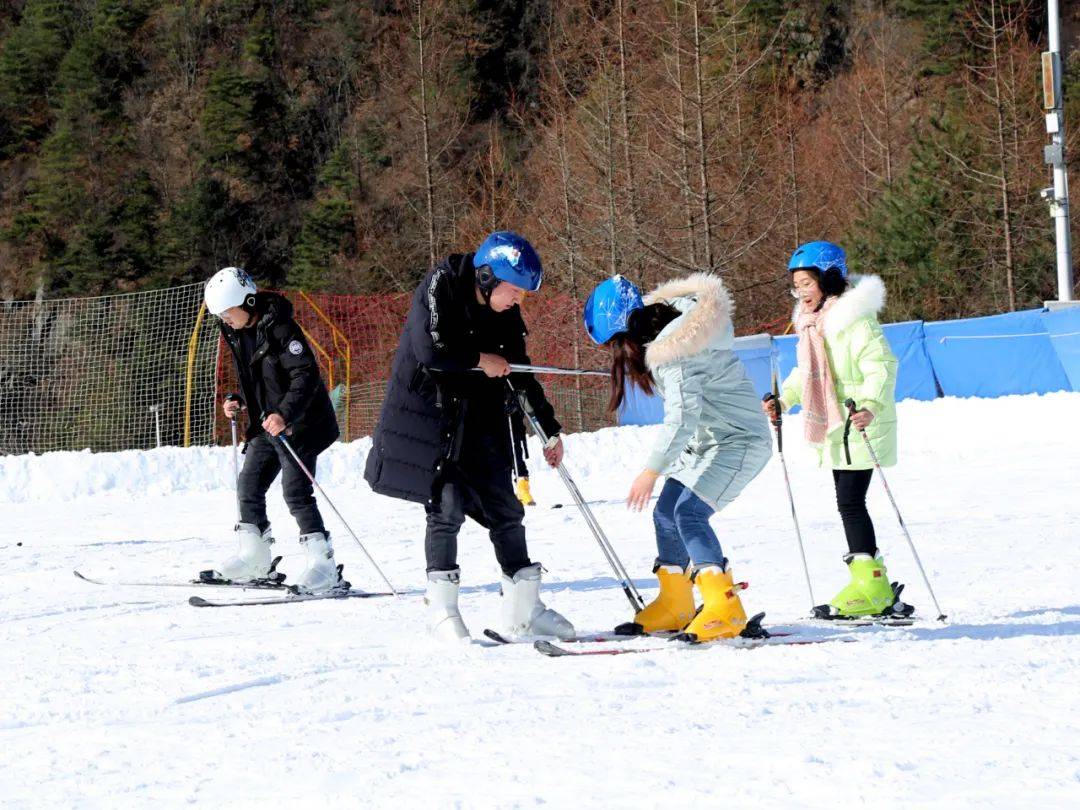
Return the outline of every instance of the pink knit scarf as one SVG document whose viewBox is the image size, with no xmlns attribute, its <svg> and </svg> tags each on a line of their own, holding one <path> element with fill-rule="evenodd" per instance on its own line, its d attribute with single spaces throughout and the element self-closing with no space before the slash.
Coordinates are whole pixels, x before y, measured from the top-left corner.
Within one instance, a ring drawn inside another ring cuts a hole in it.
<svg viewBox="0 0 1080 810">
<path fill-rule="evenodd" d="M 807 312 L 801 309 L 796 320 L 795 327 L 799 337 L 797 345 L 797 363 L 802 372 L 803 382 L 802 398 L 804 433 L 808 442 L 816 446 L 824 443 L 829 432 L 841 426 L 844 420 L 837 399 L 825 346 L 824 332 L 825 316 L 838 298 L 830 296 L 818 312 Z"/>
</svg>

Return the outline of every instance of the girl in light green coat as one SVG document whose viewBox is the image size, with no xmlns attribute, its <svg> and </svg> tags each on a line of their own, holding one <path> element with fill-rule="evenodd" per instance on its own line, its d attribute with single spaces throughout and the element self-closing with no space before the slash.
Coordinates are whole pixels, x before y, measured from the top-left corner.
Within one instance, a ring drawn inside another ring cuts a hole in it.
<svg viewBox="0 0 1080 810">
<path fill-rule="evenodd" d="M 797 305 L 793 320 L 798 335 L 797 364 L 785 381 L 778 405 L 785 410 L 802 404 L 805 438 L 817 450 L 820 465 L 832 468 L 837 501 L 849 548 L 844 558 L 851 580 L 830 603 L 813 608 L 818 618 L 850 618 L 875 615 L 909 615 L 913 608 L 899 601 L 890 584 L 865 501 L 874 466 L 865 441 L 850 428 L 865 432 L 882 467 L 894 465 L 897 459 L 897 427 L 895 405 L 896 360 L 876 318 L 885 301 L 885 286 L 878 276 L 852 277 L 849 283 L 844 250 L 830 242 L 810 242 L 796 250 L 789 264 Z M 777 403 L 767 398 L 763 408 L 772 416 Z M 849 414 L 844 402 L 854 400 L 856 411 Z"/>
</svg>

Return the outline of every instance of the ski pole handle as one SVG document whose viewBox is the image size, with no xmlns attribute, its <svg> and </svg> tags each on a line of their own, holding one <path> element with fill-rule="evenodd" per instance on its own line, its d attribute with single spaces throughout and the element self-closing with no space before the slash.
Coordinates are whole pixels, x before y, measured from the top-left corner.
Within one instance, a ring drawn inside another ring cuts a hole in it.
<svg viewBox="0 0 1080 810">
<path fill-rule="evenodd" d="M 772 403 L 772 408 L 770 408 L 772 415 L 769 422 L 775 427 L 779 427 L 782 421 L 780 404 L 778 397 L 772 392 L 766 394 L 762 397 L 762 401 L 768 403 Z"/>
<path fill-rule="evenodd" d="M 844 403 L 848 410 L 848 418 L 849 422 L 856 414 L 858 410 L 856 403 L 853 398 L 847 398 Z M 856 427 L 860 432 L 864 432 L 866 429 L 856 426 Z"/>
<path fill-rule="evenodd" d="M 768 393 L 763 396 L 762 401 L 772 405 L 770 422 L 775 431 L 777 440 L 777 448 L 779 453 L 783 454 L 783 439 L 781 409 L 778 397 L 773 393 Z"/>
</svg>

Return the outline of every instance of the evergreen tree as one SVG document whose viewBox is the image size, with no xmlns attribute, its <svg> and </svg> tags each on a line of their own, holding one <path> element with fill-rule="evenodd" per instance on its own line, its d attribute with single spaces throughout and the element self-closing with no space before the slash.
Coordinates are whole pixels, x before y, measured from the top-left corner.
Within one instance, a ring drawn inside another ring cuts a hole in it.
<svg viewBox="0 0 1080 810">
<path fill-rule="evenodd" d="M 260 10 L 250 24 L 238 64 L 227 63 L 212 74 L 206 92 L 206 103 L 201 120 L 202 130 L 205 143 L 205 157 L 211 166 L 221 168 L 241 176 L 256 176 L 271 171 L 267 158 L 275 139 L 274 125 L 277 118 L 278 107 L 272 88 L 271 70 L 268 64 L 274 52 L 274 32 L 264 11 Z"/>
<path fill-rule="evenodd" d="M 922 23 L 924 34 L 922 49 L 925 59 L 923 70 L 925 74 L 947 76 L 957 70 L 964 47 L 960 26 L 960 13 L 969 0 L 898 0 L 896 4 L 899 11 L 910 18 Z"/>
<path fill-rule="evenodd" d="M 19 23 L 0 50 L 0 156 L 14 154 L 28 142 L 39 139 L 47 130 L 50 121 L 45 95 L 55 78 L 56 71 L 72 41 L 74 12 L 70 3 L 62 0 L 28 0 Z"/>
<path fill-rule="evenodd" d="M 204 280 L 211 272 L 229 264 L 249 265 L 249 256 L 236 252 L 231 237 L 238 219 L 238 207 L 231 198 L 225 185 L 218 179 L 204 177 L 185 190 L 170 208 L 162 228 L 160 266 L 155 281 L 162 286 Z"/>
<path fill-rule="evenodd" d="M 972 313 L 978 310 L 978 270 L 984 258 L 973 242 L 973 223 L 979 215 L 977 202 L 981 192 L 943 151 L 943 145 L 955 154 L 971 154 L 970 145 L 947 118 L 933 120 L 925 133 L 916 133 L 909 166 L 900 179 L 874 203 L 849 237 L 852 271 L 882 275 L 888 289 L 887 320 L 938 319 L 952 312 Z"/>
<path fill-rule="evenodd" d="M 473 0 L 471 12 L 479 35 L 479 50 L 472 56 L 470 69 L 472 92 L 470 107 L 472 120 L 486 120 L 494 115 L 509 116 L 511 104 L 515 104 L 529 116 L 536 115 L 539 91 L 539 64 L 547 46 L 545 24 L 550 14 L 550 0 Z"/>
<path fill-rule="evenodd" d="M 307 290 L 321 290 L 333 285 L 334 276 L 333 267 L 334 257 L 355 247 L 355 224 L 350 196 L 356 186 L 348 149 L 340 145 L 331 155 L 319 175 L 320 192 L 304 214 L 300 235 L 293 253 L 292 270 L 289 275 L 290 284 Z"/>
</svg>

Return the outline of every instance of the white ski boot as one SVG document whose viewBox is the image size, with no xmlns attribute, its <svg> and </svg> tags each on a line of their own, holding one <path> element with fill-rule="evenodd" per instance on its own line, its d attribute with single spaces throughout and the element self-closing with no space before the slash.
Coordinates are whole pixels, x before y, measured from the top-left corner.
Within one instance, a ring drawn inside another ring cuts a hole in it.
<svg viewBox="0 0 1080 810">
<path fill-rule="evenodd" d="M 300 535 L 299 541 L 306 554 L 306 567 L 296 580 L 291 589 L 296 593 L 311 594 L 323 593 L 340 588 L 347 589 L 351 585 L 342 579 L 340 566 L 336 564 L 333 550 L 328 534 L 320 532 Z"/>
<path fill-rule="evenodd" d="M 235 525 L 235 531 L 238 541 L 238 550 L 235 556 L 229 559 L 218 568 L 207 571 L 200 572 L 200 580 L 205 581 L 247 582 L 264 580 L 279 581 L 284 578 L 275 572 L 277 560 L 271 560 L 271 545 L 275 542 L 269 528 L 261 532 L 256 525 L 242 522 Z"/>
<path fill-rule="evenodd" d="M 442 642 L 459 642 L 470 638 L 469 632 L 462 619 L 458 606 L 458 598 L 460 578 L 460 568 L 450 570 L 428 572 L 428 582 L 425 600 L 427 607 L 427 622 L 429 634 Z"/>
<path fill-rule="evenodd" d="M 563 639 L 569 639 L 575 637 L 575 630 L 572 624 L 558 612 L 546 607 L 539 597 L 541 581 L 541 567 L 538 562 L 520 570 L 511 578 L 503 574 L 501 581 L 504 631 L 509 637 L 534 636 L 556 636 Z"/>
</svg>

